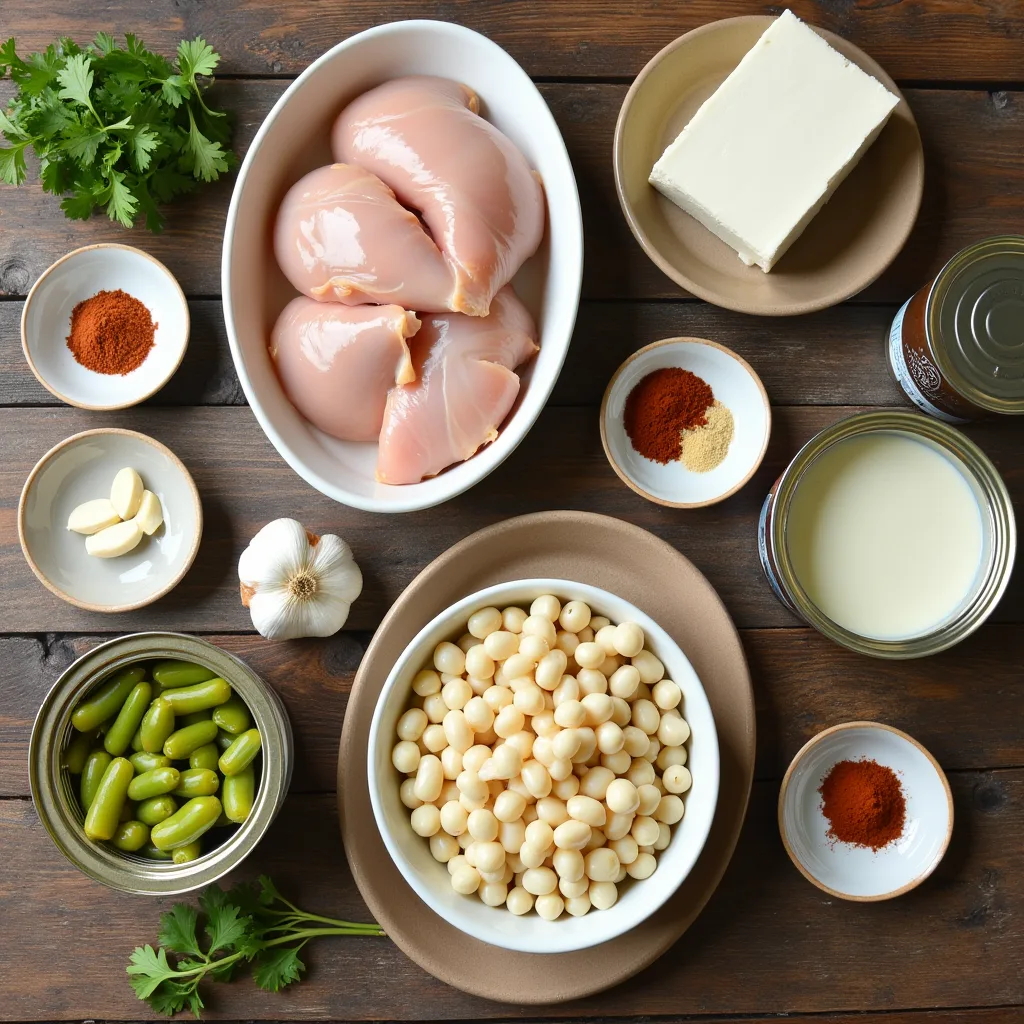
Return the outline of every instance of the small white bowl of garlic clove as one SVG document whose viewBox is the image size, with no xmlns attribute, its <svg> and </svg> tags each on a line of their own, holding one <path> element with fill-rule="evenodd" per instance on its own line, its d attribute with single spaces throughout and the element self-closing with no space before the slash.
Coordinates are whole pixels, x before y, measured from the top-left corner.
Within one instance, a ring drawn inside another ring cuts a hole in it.
<svg viewBox="0 0 1024 1024">
<path fill-rule="evenodd" d="M 57 597 L 84 610 L 110 613 L 134 610 L 154 602 L 174 588 L 187 573 L 199 548 L 203 519 L 198 490 L 186 467 L 166 446 L 146 435 L 123 428 L 85 430 L 57 444 L 38 461 L 25 482 L 18 508 L 19 537 L 26 560 L 41 583 Z"/>
<path fill-rule="evenodd" d="M 634 605 L 604 590 L 564 580 L 534 579 L 499 584 L 465 597 L 427 623 L 395 664 L 378 698 L 368 744 L 368 784 L 374 816 L 387 850 L 409 886 L 437 914 L 481 942 L 529 953 L 563 953 L 592 946 L 622 935 L 655 913 L 685 880 L 703 850 L 717 804 L 720 762 L 714 719 L 702 685 L 685 654 L 658 625 Z M 607 652 L 616 642 L 627 654 Z"/>
</svg>

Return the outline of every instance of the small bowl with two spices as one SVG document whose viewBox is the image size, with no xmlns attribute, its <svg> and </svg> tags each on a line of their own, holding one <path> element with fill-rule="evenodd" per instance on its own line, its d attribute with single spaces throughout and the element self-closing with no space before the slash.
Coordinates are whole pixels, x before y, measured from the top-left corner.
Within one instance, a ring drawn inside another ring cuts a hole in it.
<svg viewBox="0 0 1024 1024">
<path fill-rule="evenodd" d="M 751 478 L 764 457 L 770 435 L 771 415 L 768 398 L 762 382 L 747 361 L 716 342 L 694 338 L 673 338 L 652 343 L 630 356 L 613 375 L 603 398 L 600 419 L 602 444 L 612 468 L 629 487 L 652 502 L 675 508 L 695 508 L 714 504 L 734 494 Z"/>
<path fill-rule="evenodd" d="M 21 328 L 23 349 L 28 365 L 41 384 L 61 401 L 87 410 L 106 411 L 133 406 L 152 396 L 166 384 L 181 363 L 188 343 L 190 320 L 186 299 L 176 279 L 164 265 L 140 249 L 114 243 L 89 245 L 67 254 L 43 272 L 30 291 L 23 310 Z"/>
<path fill-rule="evenodd" d="M 859 721 L 841 724 L 818 733 L 797 753 L 782 782 L 778 806 L 778 821 L 783 843 L 794 864 L 809 881 L 833 896 L 860 902 L 880 901 L 904 894 L 921 883 L 936 869 L 947 848 L 953 828 L 953 804 L 948 780 L 935 758 L 917 741 L 898 729 L 880 723 Z"/>
</svg>

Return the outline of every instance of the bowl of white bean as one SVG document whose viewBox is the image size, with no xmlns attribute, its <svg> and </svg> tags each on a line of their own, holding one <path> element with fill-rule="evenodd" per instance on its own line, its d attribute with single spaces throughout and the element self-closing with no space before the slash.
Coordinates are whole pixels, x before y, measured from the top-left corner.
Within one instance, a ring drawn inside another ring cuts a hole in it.
<svg viewBox="0 0 1024 1024">
<path fill-rule="evenodd" d="M 593 946 L 624 934 L 655 912 L 683 882 L 698 859 L 710 829 L 718 797 L 719 749 L 713 714 L 699 679 L 679 646 L 641 609 L 604 590 L 564 580 L 534 579 L 499 584 L 463 598 L 425 625 L 394 665 L 377 701 L 368 743 L 368 786 L 375 820 L 389 854 L 412 889 L 438 915 L 479 940 L 508 949 L 533 953 L 561 953 Z"/>
</svg>

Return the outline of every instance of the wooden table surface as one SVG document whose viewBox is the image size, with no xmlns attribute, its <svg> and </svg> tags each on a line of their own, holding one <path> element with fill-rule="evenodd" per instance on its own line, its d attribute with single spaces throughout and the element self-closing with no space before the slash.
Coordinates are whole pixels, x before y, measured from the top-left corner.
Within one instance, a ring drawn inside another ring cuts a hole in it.
<svg viewBox="0 0 1024 1024">
<path fill-rule="evenodd" d="M 749 818 L 725 880 L 694 927 L 643 975 L 599 997 L 547 1009 L 491 1004 L 450 989 L 419 970 L 387 940 L 327 940 L 309 950 L 309 979 L 276 997 L 243 982 L 209 990 L 209 1018 L 349 1019 L 698 1017 L 760 1019 L 782 1012 L 838 1022 L 868 1010 L 879 1024 L 1024 1021 L 1024 630 L 1024 586 L 1020 573 L 989 624 L 953 651 L 915 663 L 885 663 L 849 654 L 798 624 L 773 598 L 756 560 L 756 516 L 770 483 L 804 439 L 856 407 L 904 405 L 883 363 L 883 338 L 896 308 L 959 247 L 989 234 L 1024 231 L 1024 9 L 1022 0 L 795 0 L 794 11 L 863 47 L 900 83 L 920 124 L 927 160 L 925 199 L 916 229 L 896 264 L 866 292 L 840 307 L 799 319 L 757 319 L 713 308 L 683 294 L 648 261 L 629 234 L 614 195 L 610 158 L 614 121 L 628 84 L 650 56 L 680 33 L 719 17 L 781 10 L 754 0 L 437 0 L 219 0 L 2 0 L 0 38 L 16 37 L 21 51 L 40 49 L 57 35 L 137 32 L 151 48 L 172 53 L 179 39 L 203 34 L 222 55 L 216 99 L 237 112 L 239 154 L 290 79 L 331 44 L 375 23 L 409 17 L 456 19 L 493 37 L 535 76 L 565 136 L 582 194 L 587 247 L 584 295 L 571 353 L 551 402 L 520 449 L 482 485 L 438 510 L 387 518 L 344 508 L 310 489 L 278 456 L 247 409 L 230 361 L 218 295 L 220 246 L 231 181 L 221 182 L 170 208 L 166 234 L 126 233 L 102 219 L 72 224 L 36 185 L 0 189 L 0 773 L 0 1016 L 4 1019 L 139 1019 L 149 1014 L 127 986 L 123 968 L 134 944 L 154 940 L 160 900 L 121 896 L 87 880 L 52 846 L 29 801 L 26 765 L 30 725 L 43 694 L 64 667 L 104 636 L 155 627 L 202 633 L 245 658 L 282 694 L 294 722 L 298 751 L 292 792 L 281 815 L 244 870 L 270 872 L 283 890 L 310 910 L 359 919 L 367 913 L 347 871 L 338 831 L 334 790 L 337 745 L 351 679 L 375 625 L 412 577 L 456 540 L 501 518 L 542 509 L 588 509 L 640 524 L 673 544 L 709 576 L 742 631 L 756 690 L 759 748 Z M 168 444 L 189 465 L 202 493 L 207 528 L 196 564 L 176 592 L 148 609 L 115 617 L 84 613 L 53 598 L 32 576 L 17 545 L 16 504 L 25 476 L 49 446 L 82 428 L 132 426 Z M 774 819 L 779 778 L 800 744 L 827 725 L 862 717 L 908 729 L 932 751 L 949 773 L 957 817 L 952 846 L 936 874 L 916 891 L 890 903 L 859 905 L 828 898 L 801 877 L 783 852 Z M 741 493 L 714 508 L 680 513 L 646 503 L 620 483 L 601 454 L 596 410 L 607 379 L 623 357 L 653 339 L 688 334 L 712 338 L 741 352 L 762 375 L 774 408 L 775 428 L 765 465 Z M 19 321 L 25 292 L 51 262 L 77 245 L 128 240 L 167 262 L 189 296 L 194 330 L 187 358 L 170 385 L 144 406 L 114 415 L 86 413 L 59 404 L 34 380 L 21 355 Z M 367 584 L 344 632 L 327 641 L 269 643 L 256 636 L 237 598 L 236 563 L 247 540 L 266 521 L 285 514 L 349 540 Z M 993 422 L 967 429 L 1000 467 L 1019 512 L 1024 490 L 1024 447 L 1019 423 Z"/>
</svg>

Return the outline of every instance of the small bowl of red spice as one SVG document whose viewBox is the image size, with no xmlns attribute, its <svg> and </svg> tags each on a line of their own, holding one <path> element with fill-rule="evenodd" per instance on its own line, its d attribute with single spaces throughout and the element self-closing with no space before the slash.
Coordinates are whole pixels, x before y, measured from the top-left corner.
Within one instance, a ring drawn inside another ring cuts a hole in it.
<svg viewBox="0 0 1024 1024">
<path fill-rule="evenodd" d="M 30 291 L 23 310 L 21 328 L 23 349 L 30 368 L 44 387 L 67 404 L 90 410 L 106 411 L 130 407 L 155 394 L 178 369 L 187 347 L 190 323 L 187 301 L 176 279 L 164 265 L 140 249 L 115 243 L 101 243 L 77 249 L 58 260 L 41 275 Z"/>
<path fill-rule="evenodd" d="M 771 428 L 771 412 L 764 386 L 748 363 L 723 345 L 703 339 L 685 337 L 662 340 L 642 348 L 627 359 L 613 375 L 603 398 L 600 419 L 602 443 L 611 467 L 629 487 L 652 502 L 675 508 L 695 508 L 714 504 L 734 494 L 751 478 L 765 455 Z"/>
<path fill-rule="evenodd" d="M 851 722 L 828 728 L 811 739 L 797 754 L 783 779 L 778 806 L 779 827 L 785 849 L 801 873 L 822 890 L 841 898 L 863 902 L 890 899 L 916 887 L 934 871 L 944 855 L 953 830 L 953 805 L 949 784 L 939 763 L 921 744 L 907 734 L 886 724 L 870 722 Z"/>
</svg>

